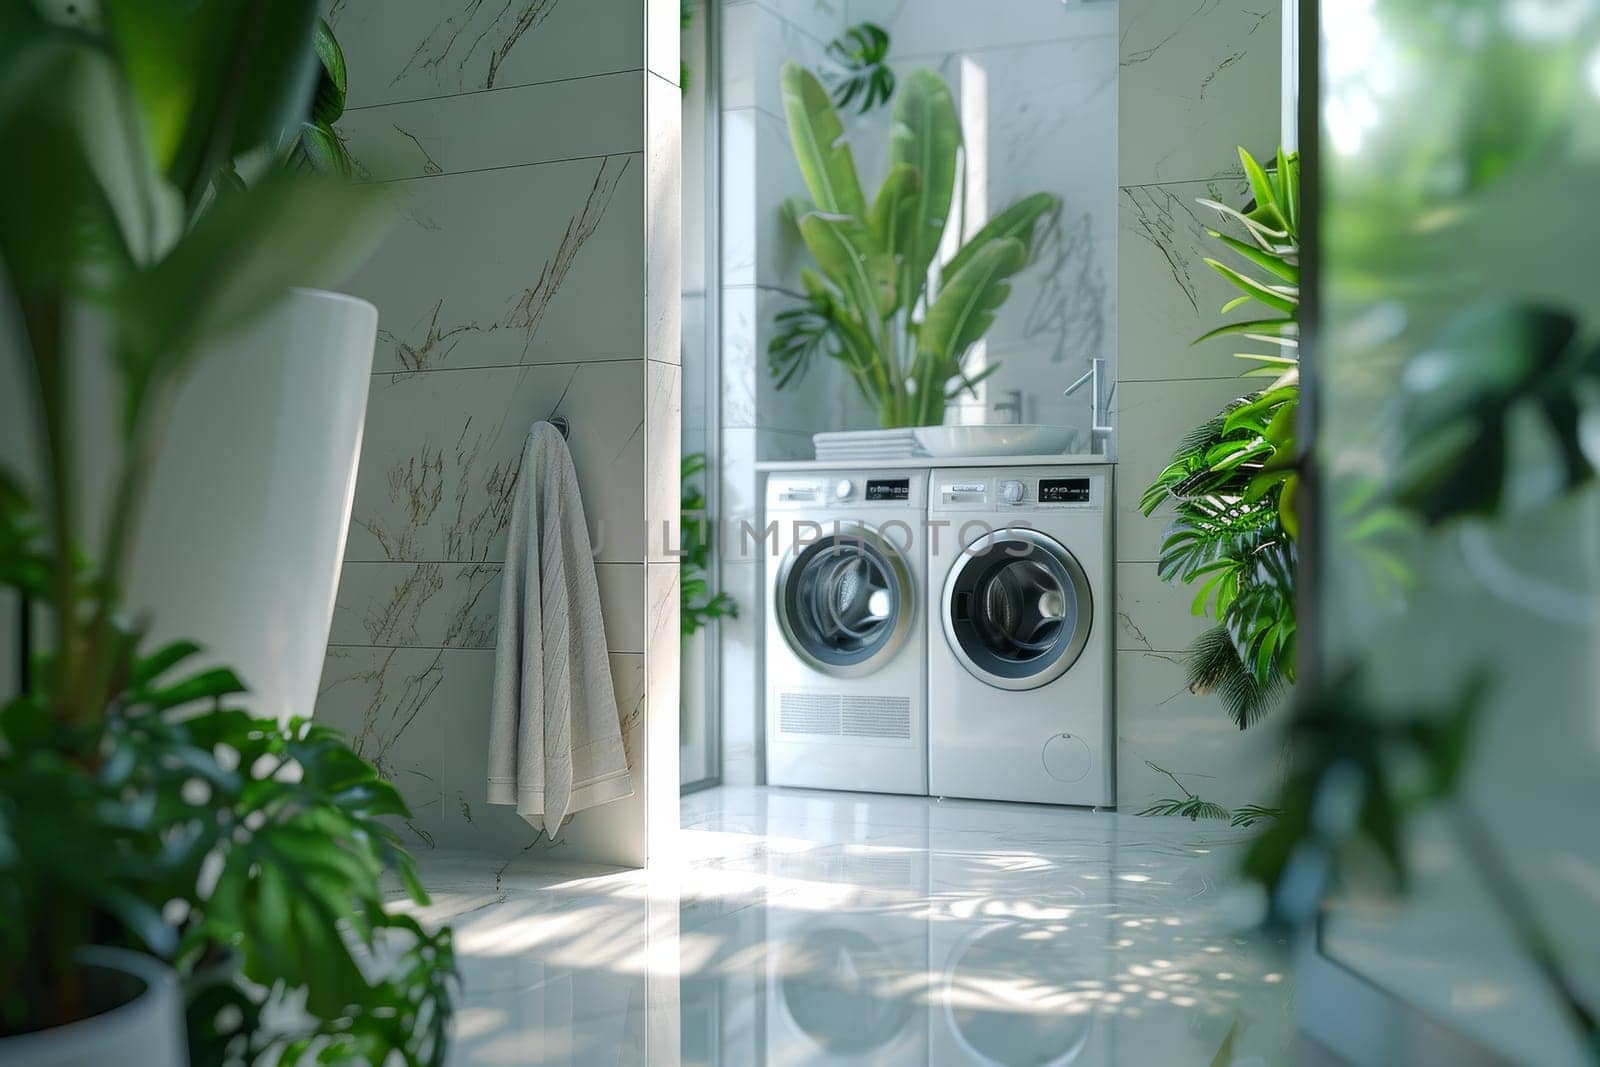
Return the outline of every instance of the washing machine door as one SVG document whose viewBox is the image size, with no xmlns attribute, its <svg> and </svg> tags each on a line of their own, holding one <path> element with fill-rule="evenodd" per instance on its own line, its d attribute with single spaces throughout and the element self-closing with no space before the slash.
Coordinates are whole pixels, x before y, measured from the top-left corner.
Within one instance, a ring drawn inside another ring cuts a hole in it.
<svg viewBox="0 0 1600 1067">
<path fill-rule="evenodd" d="M 792 547 L 780 563 L 774 589 L 774 609 L 787 645 L 801 660 L 820 672 L 843 677 L 866 675 L 880 668 L 906 644 L 912 625 L 915 601 L 909 569 L 902 552 L 870 526 L 858 523 L 840 523 L 837 530 L 812 543 Z"/>
<path fill-rule="evenodd" d="M 1092 616 L 1092 595 L 1082 567 L 1070 551 L 1049 536 L 1031 529 L 1007 529 L 992 533 L 965 547 L 949 574 L 943 591 L 943 628 L 951 650 L 967 670 L 987 684 L 1006 690 L 1026 690 L 1042 686 L 1066 673 L 1082 652 L 1089 636 Z"/>
</svg>

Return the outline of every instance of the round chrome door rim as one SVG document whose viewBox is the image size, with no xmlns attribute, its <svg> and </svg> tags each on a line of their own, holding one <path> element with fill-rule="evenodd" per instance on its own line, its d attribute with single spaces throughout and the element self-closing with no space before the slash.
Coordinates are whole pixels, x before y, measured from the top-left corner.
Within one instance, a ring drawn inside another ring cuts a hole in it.
<svg viewBox="0 0 1600 1067">
<path fill-rule="evenodd" d="M 786 644 L 792 653 L 813 670 L 836 677 L 858 677 L 874 673 L 901 651 L 909 636 L 916 612 L 916 591 L 912 586 L 910 570 L 899 550 L 872 525 L 855 521 L 840 521 L 835 532 L 806 545 L 791 545 L 780 563 L 773 586 L 773 609 Z M 791 575 L 800 555 L 815 544 L 831 541 L 858 541 L 873 544 L 890 570 L 888 576 L 893 583 L 898 609 L 889 635 L 880 648 L 861 661 L 848 664 L 831 663 L 812 654 L 791 626 L 788 588 Z"/>
<path fill-rule="evenodd" d="M 1013 691 L 1024 691 L 1043 687 L 1065 674 L 1081 655 L 1092 630 L 1093 598 L 1087 578 L 1077 560 L 1067 548 L 1045 534 L 1029 528 L 1012 528 L 992 532 L 968 544 L 946 578 L 942 595 L 941 623 L 948 646 L 966 670 L 976 678 L 993 687 Z M 959 579 L 967 567 L 974 565 L 978 554 L 993 548 L 1000 548 L 1009 543 L 1026 543 L 1056 560 L 1066 572 L 1079 606 L 1074 633 L 1067 647 L 1046 667 L 1037 673 L 1015 678 L 997 675 L 978 664 L 965 649 L 952 622 L 954 596 Z"/>
</svg>

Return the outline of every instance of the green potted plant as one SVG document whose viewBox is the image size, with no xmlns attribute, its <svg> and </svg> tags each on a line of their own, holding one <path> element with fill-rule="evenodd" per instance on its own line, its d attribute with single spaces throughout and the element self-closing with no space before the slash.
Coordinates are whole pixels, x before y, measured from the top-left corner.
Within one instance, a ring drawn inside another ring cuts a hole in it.
<svg viewBox="0 0 1600 1067">
<path fill-rule="evenodd" d="M 0 176 L 0 258 L 7 385 L 21 402 L 27 439 L 0 456 L 0 584 L 26 599 L 39 623 L 15 693 L 0 694 L 0 1058 L 10 1062 L 222 1063 L 317 1056 L 324 1062 L 442 1063 L 454 981 L 449 934 L 386 911 L 380 878 L 392 871 L 417 901 L 426 899 L 389 820 L 406 814 L 397 792 L 331 730 L 295 718 L 257 717 L 240 706 L 245 687 L 228 667 L 194 667 L 202 648 L 190 640 L 153 641 L 122 599 L 154 454 L 175 394 L 215 341 L 273 307 L 288 287 L 333 276 L 371 243 L 374 194 L 285 164 L 308 110 L 316 59 L 312 0 L 114 0 L 55 19 L 27 0 L 0 0 L 0 140 L 25 164 Z M 197 515 L 186 533 L 198 543 L 213 533 Z M 105 410 L 90 403 L 98 391 L 114 398 Z"/>
<path fill-rule="evenodd" d="M 769 344 L 769 366 L 780 388 L 795 380 L 819 353 L 843 363 L 863 397 L 876 407 L 882 428 L 941 425 L 947 403 L 998 369 L 995 363 L 970 376 L 962 368 L 969 349 L 986 333 L 1010 292 L 1009 279 L 1027 265 L 1038 222 L 1056 209 L 1056 197 L 1042 192 L 1013 203 L 967 239 L 948 261 L 933 267 L 952 213 L 962 133 L 949 88 L 933 70 L 916 70 L 902 81 L 894 104 L 889 173 L 870 205 L 863 194 L 844 128 L 826 90 L 814 75 L 791 61 L 781 71 L 782 94 L 793 150 L 811 199 L 792 198 L 785 208 L 817 265 L 802 272 L 806 305 L 778 314 L 779 332 Z"/>
<path fill-rule="evenodd" d="M 1238 334 L 1268 349 L 1238 354 L 1259 366 L 1245 373 L 1271 378 L 1266 388 L 1247 395 L 1183 437 L 1169 464 L 1141 497 L 1145 516 L 1169 502 L 1175 511 L 1160 551 L 1159 575 L 1168 582 L 1198 585 L 1191 610 L 1215 620 L 1189 650 L 1188 673 L 1191 690 L 1217 693 L 1234 722 L 1244 730 L 1271 709 L 1294 679 L 1295 634 L 1296 507 L 1295 428 L 1298 403 L 1299 165 L 1297 154 L 1280 152 L 1269 171 L 1243 149 L 1239 150 L 1254 202 L 1243 211 L 1207 199 L 1201 202 L 1241 227 L 1243 238 L 1211 230 L 1211 236 L 1237 257 L 1240 267 L 1210 257 L 1205 262 L 1240 292 L 1221 312 L 1253 304 L 1256 315 L 1220 325 L 1194 342 Z"/>
</svg>

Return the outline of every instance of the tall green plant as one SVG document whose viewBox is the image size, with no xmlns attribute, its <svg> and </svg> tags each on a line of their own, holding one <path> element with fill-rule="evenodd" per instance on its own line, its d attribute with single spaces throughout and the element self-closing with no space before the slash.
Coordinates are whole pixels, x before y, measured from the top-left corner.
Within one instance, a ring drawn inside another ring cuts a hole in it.
<svg viewBox="0 0 1600 1067">
<path fill-rule="evenodd" d="M 1280 151 L 1270 172 L 1242 148 L 1238 151 L 1253 195 L 1253 205 L 1242 211 L 1211 200 L 1200 201 L 1242 228 L 1244 238 L 1209 230 L 1240 264 L 1208 258 L 1205 262 L 1241 294 L 1223 306 L 1222 314 L 1250 305 L 1257 314 L 1210 330 L 1194 343 L 1224 336 L 1242 336 L 1271 350 L 1239 353 L 1239 358 L 1259 364 L 1245 374 L 1272 377 L 1270 385 L 1237 401 L 1184 437 L 1170 462 L 1141 498 L 1145 516 L 1169 502 L 1175 513 L 1161 549 L 1158 571 L 1163 580 L 1197 586 L 1191 610 L 1216 621 L 1188 651 L 1188 677 L 1193 691 L 1218 693 L 1230 717 L 1243 730 L 1272 708 L 1295 676 L 1296 471 L 1294 433 L 1298 400 L 1299 166 L 1297 154 Z"/>
<path fill-rule="evenodd" d="M 30 0 L 0 0 L 0 140 L 23 165 L 0 169 L 1 352 L 18 363 L 21 402 L 37 465 L 7 455 L 0 464 L 0 583 L 49 610 L 49 633 L 37 644 L 22 691 L 0 701 L 0 1035 L 76 1021 L 92 1010 L 76 959 L 84 945 L 135 946 L 172 962 L 184 979 L 196 1062 L 298 1061 L 443 1063 L 454 967 L 449 936 L 387 912 L 379 875 L 394 870 L 417 901 L 426 901 L 395 832 L 381 820 L 406 813 L 397 792 L 326 727 L 255 719 L 232 705 L 243 688 L 230 670 L 183 671 L 197 643 L 148 648 L 121 611 L 120 591 L 155 448 L 177 388 L 211 343 L 278 301 L 290 285 L 333 281 L 371 248 L 382 212 L 375 193 L 297 167 L 292 147 L 315 116 L 309 97 L 317 61 L 315 0 L 107 0 L 69 25 L 44 17 Z M 116 456 L 86 456 L 85 376 L 113 384 Z M 80 473 L 92 464 L 108 464 L 107 520 L 90 530 Z"/>
<path fill-rule="evenodd" d="M 684 455 L 681 462 L 682 487 L 680 524 L 681 556 L 680 606 L 682 635 L 687 637 L 701 630 L 713 619 L 739 617 L 739 605 L 727 592 L 712 592 L 709 572 L 713 545 L 708 533 L 715 519 L 708 514 L 706 495 L 695 479 L 706 471 L 707 458 L 703 451 Z"/>
<path fill-rule="evenodd" d="M 817 265 L 801 272 L 807 303 L 777 316 L 779 331 L 769 346 L 769 366 L 781 389 L 803 373 L 819 352 L 844 364 L 862 396 L 877 408 L 882 427 L 941 424 L 947 403 L 999 368 L 993 363 L 977 374 L 967 375 L 962 366 L 970 347 L 986 333 L 1010 292 L 1009 279 L 1028 263 L 1038 221 L 1056 208 L 1056 197 L 1042 192 L 1013 203 L 971 236 L 947 262 L 933 269 L 948 225 L 957 182 L 962 133 L 948 86 L 933 70 L 917 70 L 903 80 L 894 106 L 889 172 L 872 203 L 866 202 L 841 120 L 817 77 L 790 61 L 781 73 L 782 94 L 792 146 L 811 199 L 793 198 L 785 208 Z"/>
</svg>

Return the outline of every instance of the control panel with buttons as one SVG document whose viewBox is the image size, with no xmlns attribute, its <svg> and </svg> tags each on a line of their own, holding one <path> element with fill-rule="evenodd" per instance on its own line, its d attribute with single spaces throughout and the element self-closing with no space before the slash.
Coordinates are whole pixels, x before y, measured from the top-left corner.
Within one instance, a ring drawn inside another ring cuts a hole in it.
<svg viewBox="0 0 1600 1067">
<path fill-rule="evenodd" d="M 1049 510 L 1072 509 L 1102 510 L 1105 505 L 1108 471 L 1100 466 L 1079 469 L 1050 468 L 1039 470 L 1018 469 L 975 472 L 956 470 L 936 471 L 930 490 L 932 501 L 942 508 L 962 510 Z"/>
</svg>

